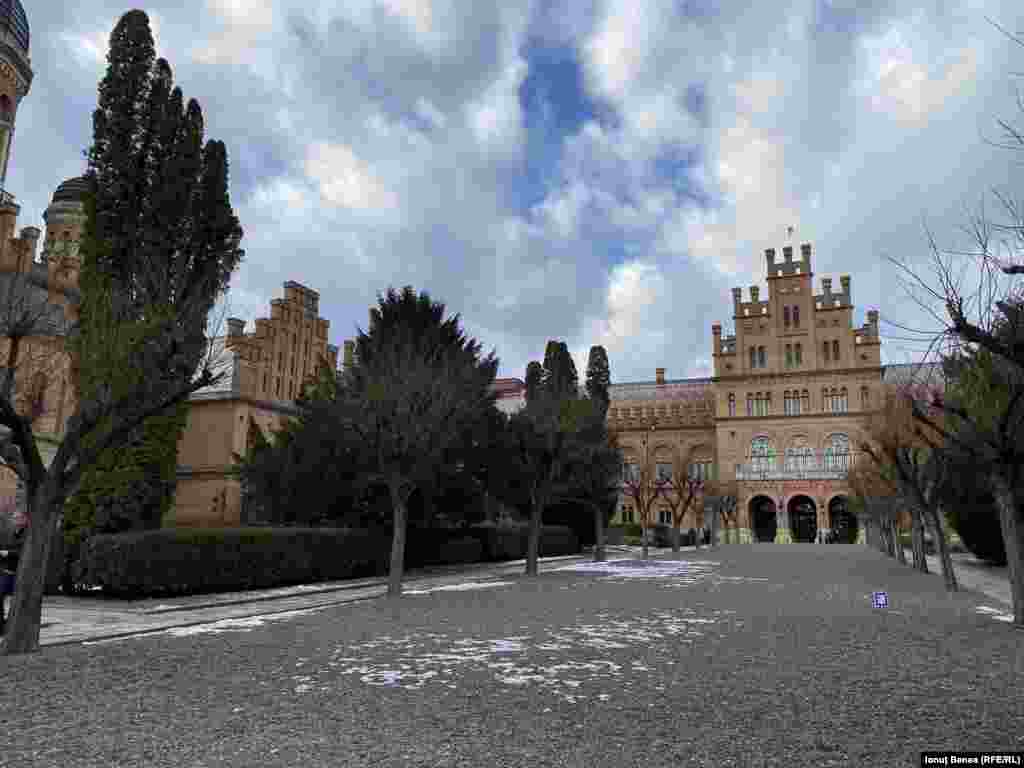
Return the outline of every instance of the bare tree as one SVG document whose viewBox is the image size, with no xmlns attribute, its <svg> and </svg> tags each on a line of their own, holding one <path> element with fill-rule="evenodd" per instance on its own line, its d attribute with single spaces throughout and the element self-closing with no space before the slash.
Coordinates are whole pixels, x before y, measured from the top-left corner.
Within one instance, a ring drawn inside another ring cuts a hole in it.
<svg viewBox="0 0 1024 768">
<path fill-rule="evenodd" d="M 638 464 L 630 464 L 631 469 L 625 473 L 623 481 L 624 492 L 636 506 L 639 515 L 642 528 L 642 536 L 643 558 L 647 559 L 649 555 L 649 529 L 652 523 L 652 512 L 654 503 L 664 495 L 664 491 L 667 486 L 666 481 L 656 476 L 655 470 L 648 460 L 649 456 L 645 455 L 644 460 Z"/>
<path fill-rule="evenodd" d="M 671 475 L 665 479 L 662 494 L 671 511 L 673 526 L 672 545 L 673 553 L 679 554 L 681 534 L 680 528 L 687 512 L 704 489 L 704 481 L 689 476 L 689 464 L 694 452 L 690 450 L 686 457 L 676 454 Z"/>
</svg>

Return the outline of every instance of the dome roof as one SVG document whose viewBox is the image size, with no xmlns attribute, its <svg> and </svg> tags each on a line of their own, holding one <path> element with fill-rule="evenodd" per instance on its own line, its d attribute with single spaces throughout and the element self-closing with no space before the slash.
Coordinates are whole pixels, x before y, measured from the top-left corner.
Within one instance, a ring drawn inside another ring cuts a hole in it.
<svg viewBox="0 0 1024 768">
<path fill-rule="evenodd" d="M 75 177 L 66 180 L 59 185 L 53 195 L 52 202 L 68 201 L 73 202 L 81 202 L 88 188 L 87 181 L 84 177 Z M 0 0 L 1 4 L 5 0 Z"/>
<path fill-rule="evenodd" d="M 24 53 L 28 53 L 30 36 L 27 16 L 19 0 L 0 0 L 0 27 L 13 36 Z"/>
</svg>

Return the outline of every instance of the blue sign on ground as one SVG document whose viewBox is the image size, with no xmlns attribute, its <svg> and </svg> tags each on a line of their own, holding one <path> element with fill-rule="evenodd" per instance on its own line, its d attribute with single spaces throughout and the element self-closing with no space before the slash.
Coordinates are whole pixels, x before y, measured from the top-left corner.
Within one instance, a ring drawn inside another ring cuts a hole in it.
<svg viewBox="0 0 1024 768">
<path fill-rule="evenodd" d="M 888 596 L 886 591 L 872 592 L 872 604 L 874 608 L 888 608 Z"/>
</svg>

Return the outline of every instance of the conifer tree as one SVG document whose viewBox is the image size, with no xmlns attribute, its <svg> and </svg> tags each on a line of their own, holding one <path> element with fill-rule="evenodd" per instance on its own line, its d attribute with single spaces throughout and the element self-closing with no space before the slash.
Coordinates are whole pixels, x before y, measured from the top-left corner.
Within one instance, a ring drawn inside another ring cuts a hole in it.
<svg viewBox="0 0 1024 768">
<path fill-rule="evenodd" d="M 590 348 L 586 373 L 585 386 L 588 398 L 600 404 L 602 419 L 606 416 L 610 401 L 609 389 L 610 385 L 610 372 L 607 354 L 603 346 L 595 345 Z"/>
</svg>

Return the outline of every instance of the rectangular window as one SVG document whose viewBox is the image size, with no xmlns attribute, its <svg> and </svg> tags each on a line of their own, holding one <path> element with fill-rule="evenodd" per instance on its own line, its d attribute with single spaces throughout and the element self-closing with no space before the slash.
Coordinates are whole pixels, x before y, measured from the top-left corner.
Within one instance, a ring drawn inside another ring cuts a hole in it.
<svg viewBox="0 0 1024 768">
<path fill-rule="evenodd" d="M 788 344 L 785 346 L 785 350 L 786 368 L 791 367 L 793 363 L 793 354 L 792 345 Z"/>
<path fill-rule="evenodd" d="M 658 482 L 669 482 L 672 478 L 672 465 L 669 463 L 656 463 L 656 477 Z"/>
<path fill-rule="evenodd" d="M 789 306 L 785 306 L 783 309 L 784 326 L 788 329 L 791 323 L 790 314 L 790 310 Z"/>
<path fill-rule="evenodd" d="M 838 340 L 833 340 L 832 349 L 833 355 L 833 359 L 838 362 L 840 358 L 840 349 Z"/>
<path fill-rule="evenodd" d="M 735 396 L 732 394 L 730 394 L 728 404 L 728 415 L 733 418 L 736 414 L 736 407 Z"/>
<path fill-rule="evenodd" d="M 765 347 L 761 346 L 759 349 L 759 367 L 763 368 L 766 367 L 766 352 Z"/>
<path fill-rule="evenodd" d="M 671 515 L 671 511 L 667 508 L 663 508 L 659 510 L 660 520 L 661 525 L 672 525 Z"/>
<path fill-rule="evenodd" d="M 824 359 L 826 362 L 830 360 L 830 348 L 829 343 L 826 339 L 823 343 L 823 347 Z"/>
<path fill-rule="evenodd" d="M 795 364 L 799 367 L 802 363 L 802 346 L 799 342 L 795 346 Z"/>
<path fill-rule="evenodd" d="M 799 306 L 793 306 L 793 326 L 797 328 L 800 326 Z"/>
<path fill-rule="evenodd" d="M 753 396 L 748 394 L 747 399 L 747 416 L 753 416 Z"/>
<path fill-rule="evenodd" d="M 751 346 L 749 351 L 750 353 L 750 368 L 753 369 L 757 367 L 757 352 L 756 347 Z"/>
</svg>

